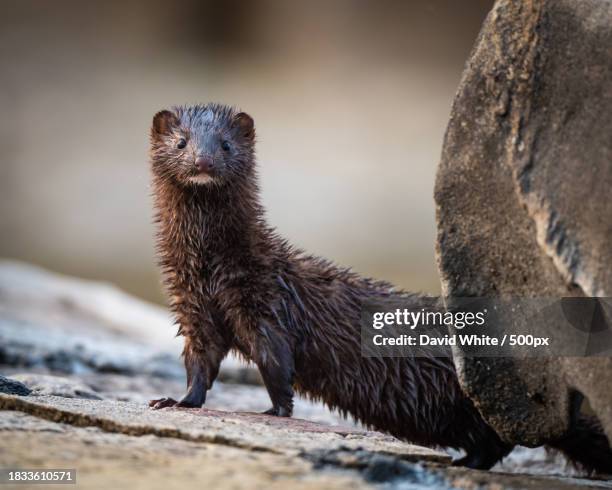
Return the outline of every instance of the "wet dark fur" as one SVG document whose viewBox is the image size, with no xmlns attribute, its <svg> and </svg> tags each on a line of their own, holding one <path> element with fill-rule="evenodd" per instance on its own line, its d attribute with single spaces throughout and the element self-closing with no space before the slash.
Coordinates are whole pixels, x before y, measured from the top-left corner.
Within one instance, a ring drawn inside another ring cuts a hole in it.
<svg viewBox="0 0 612 490">
<path fill-rule="evenodd" d="M 185 340 L 184 357 L 188 378 L 188 392 L 180 402 L 170 399 L 152 400 L 155 409 L 171 405 L 200 407 L 219 370 L 219 365 L 230 349 L 258 365 L 273 405 L 268 414 L 291 416 L 294 390 L 352 416 L 366 425 L 421 445 L 462 448 L 468 455 L 457 463 L 476 468 L 489 468 L 509 452 L 511 447 L 503 443 L 460 389 L 451 358 L 369 358 L 361 356 L 359 320 L 363 300 L 400 295 L 416 309 L 433 305 L 436 299 L 395 291 L 389 283 L 370 280 L 291 246 L 265 223 L 263 210 L 259 202 L 254 155 L 254 129 L 251 117 L 224 106 L 205 105 L 162 111 L 155 116 L 151 134 L 153 189 L 157 214 L 159 258 L 173 309 Z M 188 180 L 199 173 L 194 165 L 196 156 L 206 155 L 216 166 L 212 181 L 205 184 L 193 184 Z M 229 153 L 220 147 L 224 139 L 232 144 Z M 188 144 L 183 150 L 175 148 L 180 137 Z"/>
<path fill-rule="evenodd" d="M 575 420 L 567 433 L 561 438 L 555 441 L 549 442 L 549 446 L 564 453 L 567 458 L 577 467 L 586 470 L 591 473 L 597 472 L 612 475 L 612 450 L 599 420 L 592 416 L 582 414 L 578 414 Z"/>
</svg>

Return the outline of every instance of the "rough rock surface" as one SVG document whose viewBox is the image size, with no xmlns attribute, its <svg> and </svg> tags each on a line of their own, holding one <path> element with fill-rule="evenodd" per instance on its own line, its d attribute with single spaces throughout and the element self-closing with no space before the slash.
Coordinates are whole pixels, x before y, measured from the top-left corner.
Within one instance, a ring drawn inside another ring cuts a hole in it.
<svg viewBox="0 0 612 490">
<path fill-rule="evenodd" d="M 166 409 L 153 412 L 143 404 L 34 395 L 26 396 L 0 395 L 0 435 L 11 444 L 0 445 L 0 458 L 5 466 L 36 467 L 77 468 L 77 484 L 84 488 L 114 487 L 159 488 L 176 487 L 196 481 L 205 487 L 226 488 L 420 488 L 437 489 L 510 488 L 541 489 L 612 488 L 612 482 L 597 480 L 484 472 L 448 467 L 448 456 L 439 452 L 402 443 L 388 436 L 358 429 L 316 424 L 305 420 L 279 418 L 249 413 L 223 412 L 205 409 Z"/>
<path fill-rule="evenodd" d="M 26 397 L 0 394 L 0 409 L 20 411 L 45 419 L 81 427 L 97 427 L 107 432 L 114 432 L 137 436 L 152 435 L 175 438 L 195 442 L 221 442 L 225 445 L 259 451 L 292 455 L 342 450 L 351 451 L 360 450 L 397 456 L 407 460 L 424 460 L 442 462 L 449 462 L 450 456 L 430 449 L 403 443 L 389 436 L 354 428 L 321 425 L 305 420 L 274 417 L 256 413 L 216 411 L 205 408 L 199 409 L 176 409 L 150 410 L 147 405 L 124 402 L 102 401 L 59 397 L 48 395 L 31 395 Z M 316 433 L 320 437 L 310 437 Z"/>
<path fill-rule="evenodd" d="M 16 395 L 22 396 L 26 396 L 30 394 L 31 390 L 27 386 L 15 379 L 10 379 L 0 375 L 0 393 Z"/>
<path fill-rule="evenodd" d="M 446 296 L 520 296 L 525 297 L 612 296 L 612 136 L 612 3 L 606 0 L 498 0 L 488 17 L 466 67 L 452 110 L 435 187 L 438 228 L 438 263 Z M 510 442 L 536 446 L 565 432 L 569 422 L 569 393 L 575 389 L 584 394 L 612 437 L 612 359 L 531 359 L 518 362 L 507 359 L 471 359 L 458 352 L 457 363 L 462 384 L 491 424 Z"/>
<path fill-rule="evenodd" d="M 97 400 L 102 400 L 101 396 L 88 386 L 81 382 L 64 377 L 41 374 L 27 373 L 29 374 L 19 374 L 12 377 L 23 384 L 34 394 L 39 395 L 51 395 L 70 398 L 81 398 Z"/>
<path fill-rule="evenodd" d="M 301 489 L 324 488 L 336 489 L 365 488 L 366 484 L 358 475 L 346 472 L 313 471 L 313 464 L 307 460 L 265 451 L 251 451 L 219 443 L 192 442 L 177 438 L 152 435 L 136 436 L 89 427 L 83 428 L 64 423 L 51 422 L 19 412 L 0 411 L 0 435 L 10 441 L 10 445 L 0 445 L 0 459 L 7 467 L 34 468 L 41 467 L 41 462 L 48 468 L 76 468 L 77 488 L 129 488 L 138 489 L 199 488 L 232 489 L 240 488 Z M 8 489 L 35 488 L 22 485 L 2 485 Z"/>
</svg>

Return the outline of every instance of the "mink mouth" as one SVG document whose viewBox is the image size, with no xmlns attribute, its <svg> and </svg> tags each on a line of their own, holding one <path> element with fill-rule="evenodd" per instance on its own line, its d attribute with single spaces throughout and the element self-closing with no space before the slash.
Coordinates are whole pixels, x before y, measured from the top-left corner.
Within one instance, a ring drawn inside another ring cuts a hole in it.
<svg viewBox="0 0 612 490">
<path fill-rule="evenodd" d="M 200 173 L 195 174 L 188 177 L 187 180 L 191 183 L 201 185 L 207 184 L 213 181 L 213 176 L 209 173 L 204 172 L 200 172 Z"/>
<path fill-rule="evenodd" d="M 191 171 L 187 174 L 186 179 L 189 183 L 201 185 L 207 184 L 211 182 L 215 181 L 218 175 L 214 168 L 204 169 L 198 169 L 197 167 L 191 169 Z"/>
</svg>

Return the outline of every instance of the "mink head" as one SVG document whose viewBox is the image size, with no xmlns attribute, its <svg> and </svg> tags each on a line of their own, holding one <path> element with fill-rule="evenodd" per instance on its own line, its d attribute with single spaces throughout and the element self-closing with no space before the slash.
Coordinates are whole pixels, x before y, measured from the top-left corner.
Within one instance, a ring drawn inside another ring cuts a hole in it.
<svg viewBox="0 0 612 490">
<path fill-rule="evenodd" d="M 252 173 L 254 164 L 254 143 L 255 135 L 253 119 L 246 113 L 237 111 L 231 107 L 215 104 L 175 107 L 173 109 L 160 111 L 154 116 L 151 132 L 151 153 L 152 167 L 154 174 L 161 178 L 170 180 L 177 184 L 187 186 L 216 184 L 221 185 Z"/>
</svg>

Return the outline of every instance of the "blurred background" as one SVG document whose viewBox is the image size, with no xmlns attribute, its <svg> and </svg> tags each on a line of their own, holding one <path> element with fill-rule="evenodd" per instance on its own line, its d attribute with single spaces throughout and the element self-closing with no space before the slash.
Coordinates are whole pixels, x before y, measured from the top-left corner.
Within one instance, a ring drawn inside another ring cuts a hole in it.
<svg viewBox="0 0 612 490">
<path fill-rule="evenodd" d="M 0 22 L 0 108 L 0 256 L 21 259 L 65 273 L 113 282 L 127 291 L 152 301 L 164 301 L 154 258 L 147 152 L 149 127 L 154 112 L 171 104 L 216 101 L 237 105 L 255 117 L 258 135 L 258 151 L 263 199 L 271 223 L 294 244 L 375 277 L 387 279 L 407 289 L 436 293 L 440 290 L 434 258 L 435 227 L 433 182 L 450 107 L 465 61 L 492 0 L 423 0 L 249 1 L 57 1 L 3 0 Z"/>
</svg>

